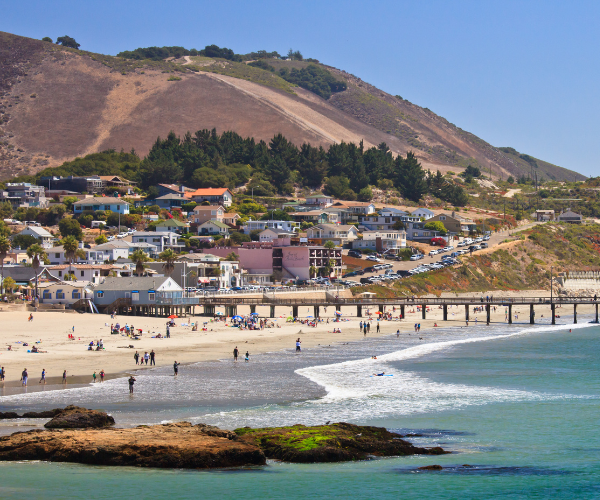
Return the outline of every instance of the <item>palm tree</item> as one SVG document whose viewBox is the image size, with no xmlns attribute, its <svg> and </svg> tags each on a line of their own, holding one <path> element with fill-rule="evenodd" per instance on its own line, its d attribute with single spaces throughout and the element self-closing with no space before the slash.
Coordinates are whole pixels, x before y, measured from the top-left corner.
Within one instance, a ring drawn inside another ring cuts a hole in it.
<svg viewBox="0 0 600 500">
<path fill-rule="evenodd" d="M 73 236 L 68 236 L 62 239 L 60 243 L 65 251 L 65 256 L 69 262 L 69 274 L 73 275 L 73 263 L 77 257 L 78 258 L 85 259 L 85 252 L 79 248 L 79 240 Z"/>
<path fill-rule="evenodd" d="M 130 259 L 136 266 L 135 272 L 138 277 L 143 275 L 145 270 L 144 262 L 150 261 L 148 255 L 141 249 L 137 249 L 131 254 Z"/>
<path fill-rule="evenodd" d="M 315 277 L 318 271 L 317 267 L 316 267 L 313 265 L 311 265 L 309 269 L 309 273 L 310 277 L 311 278 Z"/>
<path fill-rule="evenodd" d="M 162 267 L 166 274 L 170 277 L 173 272 L 175 268 L 174 264 L 177 258 L 177 254 L 170 248 L 165 250 L 159 254 L 159 260 L 163 261 L 164 263 Z"/>
<path fill-rule="evenodd" d="M 38 270 L 40 266 L 40 260 L 44 261 L 47 259 L 47 255 L 45 251 L 41 245 L 37 244 L 33 244 L 27 249 L 27 253 L 28 257 L 32 259 L 32 267 L 35 272 L 35 276 L 36 298 L 38 295 Z"/>
<path fill-rule="evenodd" d="M 0 265 L 1 269 L 0 286 L 0 293 L 3 293 L 3 287 L 2 282 L 4 278 L 3 270 L 4 264 L 4 260 L 11 249 L 11 243 L 9 239 L 1 235 L 0 240 Z"/>
</svg>

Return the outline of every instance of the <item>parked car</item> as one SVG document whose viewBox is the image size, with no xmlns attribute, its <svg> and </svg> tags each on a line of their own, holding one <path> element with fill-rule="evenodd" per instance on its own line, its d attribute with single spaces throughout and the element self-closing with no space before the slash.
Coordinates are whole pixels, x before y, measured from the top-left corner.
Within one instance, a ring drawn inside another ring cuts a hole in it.
<svg viewBox="0 0 600 500">
<path fill-rule="evenodd" d="M 350 250 L 348 253 L 349 256 L 356 258 L 362 258 L 362 253 L 356 250 Z"/>
<path fill-rule="evenodd" d="M 422 254 L 415 254 L 410 257 L 411 262 L 412 261 L 414 261 L 418 260 L 423 259 L 424 255 Z"/>
<path fill-rule="evenodd" d="M 381 261 L 380 260 L 379 258 L 374 255 L 371 254 L 366 257 L 366 260 L 377 262 Z"/>
<path fill-rule="evenodd" d="M 342 276 L 342 278 L 357 276 L 355 275 L 359 274 L 355 271 L 354 271 L 347 273 Z"/>
<path fill-rule="evenodd" d="M 482 249 L 484 248 L 488 248 L 489 246 L 487 242 L 482 242 L 480 245 Z"/>
<path fill-rule="evenodd" d="M 367 273 L 374 272 L 375 270 L 374 266 L 372 267 L 368 267 L 363 269 L 363 273 Z"/>
<path fill-rule="evenodd" d="M 439 252 L 439 250 L 435 249 L 436 250 L 432 250 L 429 252 L 429 256 L 431 257 L 437 255 Z"/>
</svg>

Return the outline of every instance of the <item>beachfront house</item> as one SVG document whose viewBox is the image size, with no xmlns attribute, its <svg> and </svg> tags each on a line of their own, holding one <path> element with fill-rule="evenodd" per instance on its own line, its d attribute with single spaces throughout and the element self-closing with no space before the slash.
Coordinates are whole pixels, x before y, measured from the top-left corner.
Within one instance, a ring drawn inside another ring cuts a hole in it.
<svg viewBox="0 0 600 500">
<path fill-rule="evenodd" d="M 93 299 L 93 286 L 90 282 L 84 281 L 60 281 L 58 282 L 52 282 L 42 283 L 38 286 L 40 297 L 39 301 L 42 306 L 47 305 L 64 305 L 68 308 L 77 302 L 82 299 Z"/>
<path fill-rule="evenodd" d="M 566 211 L 561 213 L 556 219 L 560 222 L 565 222 L 573 224 L 581 224 L 583 220 L 583 219 L 582 215 L 569 210 Z"/>
<path fill-rule="evenodd" d="M 155 225 L 156 232 L 172 232 L 182 234 L 188 231 L 189 224 L 180 221 L 176 219 L 169 219 L 160 222 Z"/>
</svg>

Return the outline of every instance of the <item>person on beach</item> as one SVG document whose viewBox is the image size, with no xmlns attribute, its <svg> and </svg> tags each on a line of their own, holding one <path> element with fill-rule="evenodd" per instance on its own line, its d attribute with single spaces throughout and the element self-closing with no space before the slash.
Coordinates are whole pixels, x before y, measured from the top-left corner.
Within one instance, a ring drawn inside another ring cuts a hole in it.
<svg viewBox="0 0 600 500">
<path fill-rule="evenodd" d="M 105 375 L 105 374 L 104 370 L 101 370 L 100 373 L 100 379 L 101 383 L 103 383 Z"/>
<path fill-rule="evenodd" d="M 380 325 L 378 321 L 377 323 L 376 332 L 379 333 L 380 331 Z"/>
<path fill-rule="evenodd" d="M 39 382 L 39 383 L 43 383 L 46 384 L 46 373 L 45 369 L 43 369 L 41 374 L 41 378 Z"/>
<path fill-rule="evenodd" d="M 128 379 L 129 386 L 129 390 L 130 394 L 133 394 L 134 390 L 134 384 L 136 380 L 133 376 L 129 376 L 131 377 Z"/>
<path fill-rule="evenodd" d="M 5 378 L 5 368 L 3 367 L 1 367 L 0 372 L 0 381 L 3 382 L 4 382 Z"/>
<path fill-rule="evenodd" d="M 30 315 L 28 319 L 28 323 L 29 322 L 33 321 L 33 315 L 31 312 Z"/>
<path fill-rule="evenodd" d="M 367 326 L 366 321 L 363 327 L 364 336 L 366 337 L 367 333 Z"/>
<path fill-rule="evenodd" d="M 301 352 L 301 341 L 299 337 L 296 342 L 296 352 Z"/>
<path fill-rule="evenodd" d="M 363 324 L 362 319 L 359 324 L 359 331 L 362 331 L 363 329 Z"/>
<path fill-rule="evenodd" d="M 137 350 L 134 355 L 135 364 L 138 365 L 139 363 L 139 358 L 140 356 Z"/>
<path fill-rule="evenodd" d="M 249 352 L 247 351 L 245 355 L 245 361 L 246 363 L 249 362 Z"/>
<path fill-rule="evenodd" d="M 166 338 L 170 338 L 170 328 L 169 323 L 167 323 L 166 330 Z"/>
<path fill-rule="evenodd" d="M 152 350 L 150 353 L 150 363 L 151 365 L 155 365 L 155 352 Z"/>
<path fill-rule="evenodd" d="M 27 382 L 28 376 L 27 370 L 25 367 L 22 373 L 21 379 L 22 383 L 23 386 L 27 386 Z"/>
<path fill-rule="evenodd" d="M 65 384 L 66 384 L 67 380 L 66 381 L 67 377 L 67 370 L 64 370 L 63 372 L 62 379 L 62 383 Z"/>
<path fill-rule="evenodd" d="M 238 361 L 238 357 L 239 353 L 237 346 L 236 346 L 233 351 L 234 362 L 236 362 Z"/>
<path fill-rule="evenodd" d="M 96 383 L 96 380 L 97 376 L 95 370 L 93 373 L 93 383 Z"/>
<path fill-rule="evenodd" d="M 178 368 L 180 364 L 176 360 L 173 365 L 174 372 L 174 376 L 177 377 L 178 375 Z"/>
<path fill-rule="evenodd" d="M 400 333 L 399 328 L 396 333 L 397 338 L 399 338 Z"/>
<path fill-rule="evenodd" d="M 148 365 L 149 359 L 150 357 L 148 352 L 146 351 L 144 355 L 144 360 L 146 365 Z"/>
</svg>

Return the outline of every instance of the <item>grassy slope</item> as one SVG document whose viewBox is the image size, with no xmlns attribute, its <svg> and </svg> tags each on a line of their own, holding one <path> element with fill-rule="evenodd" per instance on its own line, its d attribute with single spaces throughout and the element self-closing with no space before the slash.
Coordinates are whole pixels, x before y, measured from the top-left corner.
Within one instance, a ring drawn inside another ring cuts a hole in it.
<svg viewBox="0 0 600 500">
<path fill-rule="evenodd" d="M 553 180 L 576 181 L 586 180 L 586 176 L 573 171 L 536 158 L 534 158 L 537 164 L 537 168 L 534 169 L 538 176 L 538 180 L 544 179 L 547 180 Z M 531 165 L 520 157 L 518 152 L 513 153 L 513 152 L 504 150 L 502 151 L 504 155 L 512 160 L 515 164 L 519 165 L 525 174 L 531 171 Z"/>
<path fill-rule="evenodd" d="M 547 224 L 522 232 L 522 239 L 490 253 L 463 258 L 463 265 L 457 268 L 448 268 L 435 272 L 425 273 L 401 280 L 390 287 L 376 285 L 352 289 L 354 293 L 361 293 L 367 290 L 372 291 L 383 297 L 409 295 L 434 294 L 438 295 L 442 292 L 471 292 L 495 290 L 521 290 L 547 288 L 549 286 L 550 266 L 554 266 L 554 273 L 570 270 L 585 270 L 600 267 L 600 226 L 583 226 L 559 224 Z"/>
</svg>

